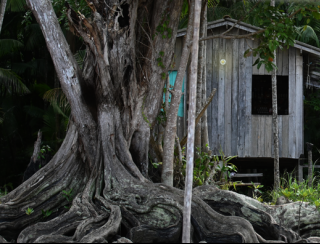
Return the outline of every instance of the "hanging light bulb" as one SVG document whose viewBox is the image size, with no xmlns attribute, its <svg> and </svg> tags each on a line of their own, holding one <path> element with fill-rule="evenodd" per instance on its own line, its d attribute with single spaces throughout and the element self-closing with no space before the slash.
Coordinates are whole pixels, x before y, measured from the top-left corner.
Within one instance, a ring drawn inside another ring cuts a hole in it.
<svg viewBox="0 0 320 244">
<path fill-rule="evenodd" d="M 227 64 L 226 63 L 226 60 L 225 59 L 221 59 L 220 63 L 223 65 Z"/>
</svg>

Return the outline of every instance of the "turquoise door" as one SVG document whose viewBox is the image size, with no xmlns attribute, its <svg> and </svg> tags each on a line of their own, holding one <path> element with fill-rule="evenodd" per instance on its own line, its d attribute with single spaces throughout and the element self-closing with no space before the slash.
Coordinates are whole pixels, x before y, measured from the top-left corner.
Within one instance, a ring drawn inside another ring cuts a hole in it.
<svg viewBox="0 0 320 244">
<path fill-rule="evenodd" d="M 172 90 L 174 86 L 177 74 L 177 71 L 170 71 L 169 74 L 170 88 L 168 89 Z M 184 117 L 184 94 L 182 94 L 180 103 L 179 107 L 178 116 L 180 117 Z M 185 79 L 184 77 L 182 89 L 182 93 L 184 93 Z M 169 104 L 171 101 L 171 93 L 169 96 Z M 165 103 L 165 92 L 163 96 L 163 100 Z"/>
</svg>

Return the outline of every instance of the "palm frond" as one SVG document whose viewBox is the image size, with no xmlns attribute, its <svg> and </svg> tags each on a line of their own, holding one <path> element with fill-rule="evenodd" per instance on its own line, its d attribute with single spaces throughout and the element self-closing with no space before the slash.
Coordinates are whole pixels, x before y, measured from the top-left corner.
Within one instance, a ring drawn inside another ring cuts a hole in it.
<svg viewBox="0 0 320 244">
<path fill-rule="evenodd" d="M 48 91 L 44 94 L 43 99 L 49 102 L 50 102 L 51 105 L 57 104 L 60 108 L 63 113 L 67 113 L 70 109 L 70 105 L 66 97 L 61 88 L 56 88 Z"/>
<path fill-rule="evenodd" d="M 40 27 L 39 24 L 29 24 L 25 29 L 26 34 L 25 49 L 28 50 L 33 50 L 45 45 L 45 40 L 44 38 Z"/>
<path fill-rule="evenodd" d="M 6 9 L 11 11 L 14 12 L 22 12 L 26 10 L 26 1 L 24 0 L 8 0 Z"/>
<path fill-rule="evenodd" d="M 83 65 L 86 53 L 86 50 L 80 50 L 75 54 L 74 55 L 74 56 L 81 70 L 83 67 Z"/>
<path fill-rule="evenodd" d="M 29 115 L 32 117 L 37 118 L 42 118 L 44 114 L 44 110 L 34 106 L 30 105 L 31 106 L 24 106 L 24 111 Z"/>
<path fill-rule="evenodd" d="M 53 135 L 55 133 L 56 125 L 56 117 L 54 111 L 51 109 L 50 109 L 46 111 L 43 117 L 43 120 L 45 125 L 42 129 L 43 132 L 49 134 L 49 135 Z"/>
<path fill-rule="evenodd" d="M 220 2 L 217 0 L 208 0 L 208 8 L 211 8 L 217 6 L 217 4 Z"/>
<path fill-rule="evenodd" d="M 0 68 L 0 90 L 1 94 L 6 94 L 7 91 L 10 94 L 25 94 L 30 93 L 29 89 L 24 85 L 19 76 L 10 70 L 6 69 Z"/>
<path fill-rule="evenodd" d="M 19 50 L 25 46 L 20 42 L 16 40 L 10 39 L 1 39 L 0 42 L 0 57 L 1 57 L 8 54 Z"/>
<path fill-rule="evenodd" d="M 51 103 L 52 106 L 55 113 L 62 115 L 65 119 L 66 119 L 70 118 L 65 114 L 57 103 Z M 68 111 L 70 110 L 66 111 L 66 112 L 70 112 Z"/>
<path fill-rule="evenodd" d="M 34 60 L 32 61 L 31 61 L 27 63 L 12 63 L 12 71 L 18 74 L 22 74 L 28 70 L 33 71 L 31 70 L 36 70 L 37 68 L 37 64 Z"/>
<path fill-rule="evenodd" d="M 319 48 L 319 40 L 317 35 L 315 31 L 311 26 L 307 25 L 299 27 L 298 28 L 297 26 L 296 31 L 298 35 L 297 38 L 298 40 L 303 42 L 308 43 L 312 40 L 316 43 Z"/>
</svg>

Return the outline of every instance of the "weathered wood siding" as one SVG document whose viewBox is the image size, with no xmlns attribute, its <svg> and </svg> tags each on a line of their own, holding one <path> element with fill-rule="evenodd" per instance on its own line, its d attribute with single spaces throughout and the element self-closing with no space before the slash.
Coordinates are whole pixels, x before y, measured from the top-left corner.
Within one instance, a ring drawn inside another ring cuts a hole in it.
<svg viewBox="0 0 320 244">
<path fill-rule="evenodd" d="M 273 157 L 274 152 L 273 145 L 272 115 L 252 115 L 252 75 L 271 75 L 262 64 L 259 70 L 256 66 L 252 66 L 258 57 L 249 56 L 245 58 L 244 53 L 249 47 L 258 47 L 258 40 L 253 41 L 242 39 L 235 40 L 215 39 L 207 41 L 207 57 L 206 66 L 207 72 L 206 76 L 207 80 L 207 97 L 213 88 L 217 88 L 217 92 L 207 111 L 208 113 L 208 129 L 210 146 L 214 154 L 219 154 L 219 150 L 222 149 L 225 155 L 237 155 L 240 157 L 258 157 L 269 158 Z M 277 50 L 277 64 L 278 68 L 277 75 L 285 76 L 289 76 L 289 115 L 279 115 L 279 135 L 280 157 L 285 158 L 298 158 L 303 152 L 303 59 L 298 49 L 292 47 L 289 49 Z M 208 36 L 217 34 L 225 31 L 225 27 L 208 30 Z M 181 51 L 182 41 L 177 42 L 176 55 Z M 182 123 L 182 118 L 177 125 L 186 127 L 186 117 Z M 180 138 L 185 128 L 181 128 L 177 130 Z M 224 66 L 220 64 L 220 59 L 226 59 L 227 63 Z M 176 57 L 176 68 L 180 61 L 178 56 Z M 244 30 L 240 30 L 238 34 L 244 34 Z"/>
</svg>

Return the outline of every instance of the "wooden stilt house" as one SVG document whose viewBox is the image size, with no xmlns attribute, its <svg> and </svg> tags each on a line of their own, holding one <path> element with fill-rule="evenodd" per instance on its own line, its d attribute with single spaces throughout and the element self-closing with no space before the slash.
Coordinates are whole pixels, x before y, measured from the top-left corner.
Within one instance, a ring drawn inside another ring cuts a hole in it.
<svg viewBox="0 0 320 244">
<path fill-rule="evenodd" d="M 209 138 L 211 148 L 214 154 L 218 154 L 220 147 L 226 155 L 237 155 L 248 162 L 252 159 L 256 160 L 272 159 L 274 152 L 273 146 L 272 117 L 271 74 L 267 72 L 263 65 L 259 69 L 252 65 L 258 57 L 244 57 L 244 52 L 251 47 L 257 47 L 260 40 L 236 39 L 211 39 L 206 42 L 206 91 L 208 97 L 213 88 L 217 88 L 217 92 L 207 111 Z M 304 123 L 303 98 L 304 85 L 307 76 L 306 71 L 308 62 L 315 58 L 320 56 L 320 49 L 297 41 L 293 47 L 277 51 L 277 61 L 279 132 L 280 159 L 291 159 L 290 164 L 297 162 L 304 150 L 304 136 L 303 131 Z M 188 93 L 188 78 L 185 82 L 185 93 L 180 106 L 181 108 L 178 121 L 178 134 L 180 138 L 186 134 L 187 128 Z M 208 36 L 221 33 L 235 24 L 236 20 L 227 18 L 208 23 Z M 176 60 L 175 68 L 179 68 L 183 42 L 183 37 L 187 30 L 180 30 L 177 37 L 175 53 Z M 258 31 L 260 28 L 241 22 L 229 34 L 245 34 Z M 220 63 L 221 59 L 227 60 L 225 66 Z"/>
</svg>

